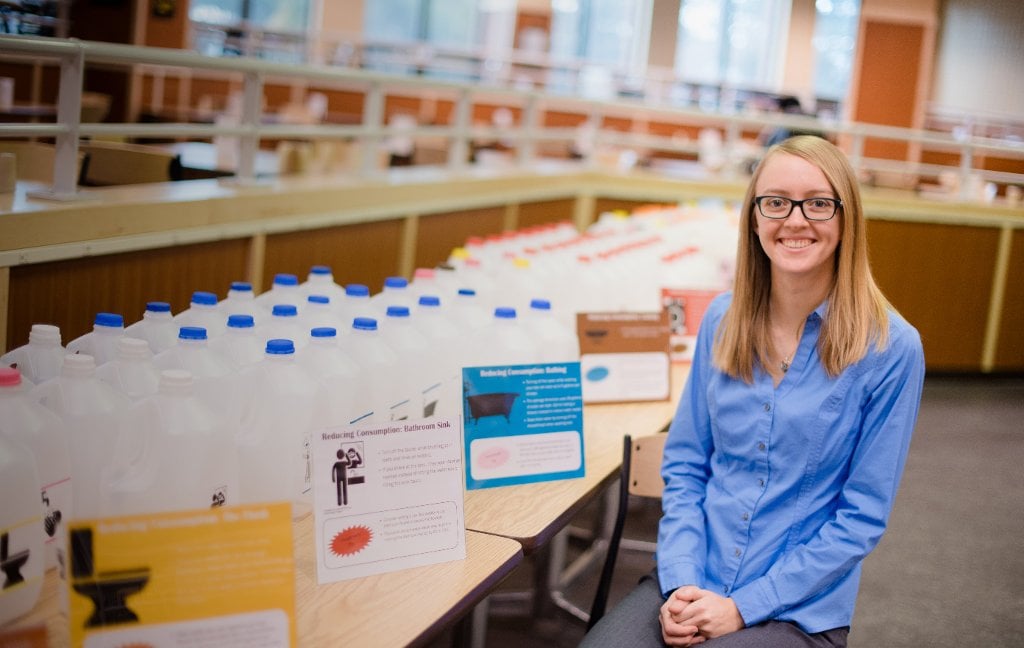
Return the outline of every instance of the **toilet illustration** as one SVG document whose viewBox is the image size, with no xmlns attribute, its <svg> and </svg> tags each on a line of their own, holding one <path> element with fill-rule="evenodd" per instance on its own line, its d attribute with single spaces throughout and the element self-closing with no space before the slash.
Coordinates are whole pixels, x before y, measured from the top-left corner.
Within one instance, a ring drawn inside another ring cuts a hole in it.
<svg viewBox="0 0 1024 648">
<path fill-rule="evenodd" d="M 25 581 L 21 570 L 30 558 L 30 550 L 27 549 L 13 554 L 9 554 L 9 533 L 0 534 L 0 569 L 4 576 L 4 581 L 0 589 L 7 589 Z"/>
<path fill-rule="evenodd" d="M 72 586 L 75 591 L 89 598 L 94 603 L 94 611 L 86 622 L 85 627 L 96 627 L 126 623 L 138 622 L 138 616 L 126 605 L 126 599 L 144 588 L 150 577 L 150 568 L 143 567 L 134 569 L 99 572 L 94 572 L 93 538 L 91 529 L 74 529 L 70 534 L 71 557 L 70 562 Z"/>
</svg>

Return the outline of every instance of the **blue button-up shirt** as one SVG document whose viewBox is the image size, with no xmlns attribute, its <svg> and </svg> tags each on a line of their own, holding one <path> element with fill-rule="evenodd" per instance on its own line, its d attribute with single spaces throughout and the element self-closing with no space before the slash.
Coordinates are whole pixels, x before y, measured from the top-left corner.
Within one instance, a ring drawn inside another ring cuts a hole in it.
<svg viewBox="0 0 1024 648">
<path fill-rule="evenodd" d="M 772 619 L 794 622 L 809 634 L 850 625 L 859 582 L 861 561 L 874 547 L 884 531 L 904 464 L 918 410 L 924 374 L 924 360 L 919 335 L 905 320 L 890 312 L 889 344 L 880 351 L 872 343 L 866 356 L 833 379 L 827 375 L 819 359 L 817 344 L 826 303 L 809 315 L 793 362 L 777 387 L 768 373 L 756 366 L 752 385 L 733 378 L 713 367 L 711 351 L 715 332 L 732 298 L 728 293 L 713 301 L 702 320 L 691 372 L 666 442 L 662 472 L 665 483 L 657 556 L 660 587 L 666 596 L 682 585 L 695 585 L 732 598 L 748 627 Z"/>
</svg>

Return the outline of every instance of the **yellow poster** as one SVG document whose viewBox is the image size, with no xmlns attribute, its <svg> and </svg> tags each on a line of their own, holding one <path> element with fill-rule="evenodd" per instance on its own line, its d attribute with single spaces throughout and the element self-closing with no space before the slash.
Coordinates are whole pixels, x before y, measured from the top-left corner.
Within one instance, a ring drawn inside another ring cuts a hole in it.
<svg viewBox="0 0 1024 648">
<path fill-rule="evenodd" d="M 76 521 L 69 526 L 68 579 L 71 645 L 89 648 L 215 648 L 275 648 L 295 645 L 294 566 L 290 504 L 285 503 L 217 508 L 181 512 Z"/>
</svg>

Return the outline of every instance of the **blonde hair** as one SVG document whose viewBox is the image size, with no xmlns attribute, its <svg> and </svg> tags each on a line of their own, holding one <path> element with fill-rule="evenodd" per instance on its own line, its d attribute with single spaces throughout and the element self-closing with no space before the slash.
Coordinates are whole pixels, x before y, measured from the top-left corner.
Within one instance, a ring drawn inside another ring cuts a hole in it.
<svg viewBox="0 0 1024 648">
<path fill-rule="evenodd" d="M 868 260 L 866 230 L 859 190 L 854 171 L 843 153 L 830 142 L 815 136 L 795 136 L 771 147 L 753 174 L 746 193 L 741 214 L 736 273 L 731 304 L 717 332 L 713 352 L 714 365 L 732 377 L 752 383 L 755 361 L 766 367 L 772 348 L 769 320 L 769 308 L 771 285 L 771 264 L 760 243 L 754 228 L 754 205 L 755 187 L 765 163 L 773 156 L 784 153 L 797 156 L 811 163 L 822 171 L 842 205 L 836 217 L 841 219 L 841 239 L 836 251 L 833 283 L 828 295 L 828 303 L 818 342 L 818 351 L 827 374 L 834 377 L 865 356 L 872 341 L 881 349 L 886 345 L 888 338 L 888 311 L 892 308 L 872 278 Z"/>
</svg>

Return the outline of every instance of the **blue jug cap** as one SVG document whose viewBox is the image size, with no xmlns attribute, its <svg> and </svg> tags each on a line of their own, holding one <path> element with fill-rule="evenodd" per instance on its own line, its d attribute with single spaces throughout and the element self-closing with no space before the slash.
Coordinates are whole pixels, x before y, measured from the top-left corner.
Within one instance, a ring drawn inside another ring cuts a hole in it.
<svg viewBox="0 0 1024 648">
<path fill-rule="evenodd" d="M 310 334 L 312 338 L 329 338 L 337 336 L 337 331 L 335 327 L 316 327 L 311 329 Z"/>
<path fill-rule="evenodd" d="M 185 340 L 207 340 L 207 331 L 204 327 L 186 326 L 182 326 L 179 330 L 178 338 Z"/>
<path fill-rule="evenodd" d="M 387 307 L 386 314 L 389 317 L 409 317 L 410 313 L 408 306 L 396 305 L 392 305 Z"/>
<path fill-rule="evenodd" d="M 230 290 L 237 291 L 250 292 L 253 290 L 251 282 L 239 281 L 235 281 L 230 284 Z"/>
<path fill-rule="evenodd" d="M 348 284 L 345 289 L 345 294 L 349 296 L 360 297 L 369 296 L 369 290 L 367 286 L 363 284 Z"/>
<path fill-rule="evenodd" d="M 407 280 L 403 277 L 399 276 L 391 276 L 386 278 L 384 282 L 384 286 L 388 288 L 406 288 L 408 284 Z"/>
<path fill-rule="evenodd" d="M 227 326 L 231 328 L 249 328 L 254 327 L 254 319 L 252 315 L 244 314 L 231 314 L 227 320 Z"/>
<path fill-rule="evenodd" d="M 151 301 L 146 303 L 146 311 L 151 312 L 156 312 L 160 313 L 165 312 L 170 312 L 170 305 L 168 302 L 158 301 Z"/>
<path fill-rule="evenodd" d="M 372 331 L 377 330 L 377 323 L 376 319 L 367 317 L 356 317 L 353 321 L 353 328 L 359 330 L 365 330 Z"/>
<path fill-rule="evenodd" d="M 295 305 L 289 304 L 278 304 L 273 306 L 272 313 L 273 316 L 284 317 L 292 317 L 297 316 L 297 309 Z"/>
<path fill-rule="evenodd" d="M 330 300 L 329 296 L 321 295 L 309 295 L 307 301 L 311 303 L 324 304 L 329 304 Z"/>
<path fill-rule="evenodd" d="M 551 310 L 550 300 L 536 298 L 531 300 L 530 305 L 531 309 L 544 310 Z"/>
<path fill-rule="evenodd" d="M 330 267 L 326 265 L 313 265 L 310 270 L 310 274 L 317 275 L 331 275 L 332 271 Z"/>
<path fill-rule="evenodd" d="M 293 354 L 295 350 L 293 341 L 289 339 L 271 339 L 267 341 L 265 350 L 266 354 L 275 355 L 282 355 Z"/>
<path fill-rule="evenodd" d="M 273 282 L 274 285 L 289 286 L 298 286 L 298 280 L 297 275 L 285 273 L 280 273 L 275 275 Z"/>
<path fill-rule="evenodd" d="M 191 299 L 192 303 L 202 305 L 216 305 L 218 300 L 218 299 L 215 293 L 204 291 L 195 291 L 193 294 Z"/>
<path fill-rule="evenodd" d="M 475 296 L 477 292 L 473 289 L 467 288 L 462 288 L 458 290 L 458 295 L 471 296 Z"/>
<path fill-rule="evenodd" d="M 418 301 L 419 305 L 425 306 L 432 307 L 440 306 L 440 299 L 438 296 L 430 295 L 421 295 Z"/>
<path fill-rule="evenodd" d="M 494 316 L 497 318 L 508 319 L 516 319 L 516 312 L 515 308 L 509 307 L 497 307 L 494 312 Z"/>
<path fill-rule="evenodd" d="M 122 315 L 114 313 L 101 312 L 96 314 L 94 321 L 94 325 L 108 327 L 123 327 L 124 324 Z"/>
</svg>

